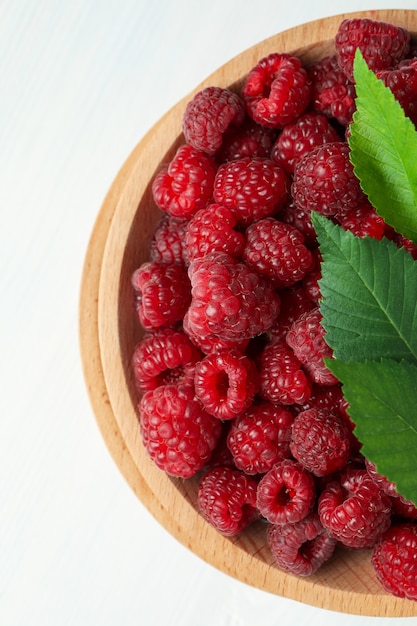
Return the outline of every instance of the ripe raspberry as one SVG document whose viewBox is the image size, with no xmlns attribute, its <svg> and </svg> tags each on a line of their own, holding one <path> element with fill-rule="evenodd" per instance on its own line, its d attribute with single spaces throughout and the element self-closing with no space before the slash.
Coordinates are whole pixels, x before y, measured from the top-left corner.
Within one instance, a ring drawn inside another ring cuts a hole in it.
<svg viewBox="0 0 417 626">
<path fill-rule="evenodd" d="M 296 119 L 306 110 L 310 102 L 311 94 L 311 84 L 299 58 L 288 54 L 272 53 L 260 60 L 256 66 L 249 72 L 242 89 L 242 97 L 249 115 L 258 123 L 271 128 L 282 128 Z"/>
<path fill-rule="evenodd" d="M 224 163 L 218 168 L 214 182 L 213 195 L 215 202 L 222 204 L 232 211 L 239 223 L 246 225 L 254 221 L 277 213 L 287 201 L 290 187 L 289 177 L 284 170 L 269 159 L 257 157 L 247 157 Z"/>
<path fill-rule="evenodd" d="M 259 220 L 249 226 L 246 230 L 246 242 L 243 252 L 243 258 L 245 262 L 259 273 L 269 279 L 274 288 L 278 289 L 291 286 L 302 279 L 313 268 L 314 260 L 311 252 L 304 244 L 304 236 L 295 228 L 272 217 Z"/>
<path fill-rule="evenodd" d="M 151 261 L 171 264 L 178 263 L 186 266 L 189 262 L 185 246 L 185 234 L 188 221 L 186 218 L 178 218 L 170 216 L 164 213 L 161 218 L 151 240 L 149 260 Z"/>
<path fill-rule="evenodd" d="M 279 293 L 281 302 L 280 311 L 277 319 L 275 323 L 267 332 L 268 339 L 272 341 L 277 338 L 285 340 L 286 335 L 293 322 L 297 319 L 304 313 L 312 309 L 314 305 L 303 287 L 299 284 L 290 287 L 281 289 Z"/>
<path fill-rule="evenodd" d="M 313 409 L 324 410 L 329 413 L 335 413 L 342 416 L 346 420 L 348 419 L 345 412 L 345 401 L 340 385 L 325 386 L 319 385 L 313 383 L 310 397 L 303 405 L 295 407 L 298 411 L 303 411 L 309 409 Z"/>
<path fill-rule="evenodd" d="M 208 413 L 222 420 L 228 420 L 232 419 L 244 411 L 251 405 L 258 386 L 258 377 L 255 365 L 247 356 L 237 350 L 233 349 L 210 354 L 201 360 L 196 366 L 194 383 L 196 395 Z"/>
<path fill-rule="evenodd" d="M 417 600 L 417 525 L 410 523 L 401 523 L 393 526 L 387 530 L 375 546 L 372 553 L 371 562 L 379 581 L 385 590 L 397 597 Z"/>
<path fill-rule="evenodd" d="M 396 484 L 390 481 L 384 476 L 379 473 L 376 468 L 376 465 L 368 459 L 365 459 L 365 466 L 368 472 L 368 473 L 381 490 L 389 496 L 390 496 L 393 513 L 404 517 L 413 518 L 417 518 L 417 508 L 415 504 L 401 495 L 397 490 Z"/>
<path fill-rule="evenodd" d="M 300 363 L 288 345 L 283 341 L 276 339 L 265 346 L 260 356 L 259 361 L 258 369 L 260 376 L 260 386 L 259 395 L 264 399 L 268 400 L 274 404 L 281 404 L 285 405 L 300 404 L 304 403 L 310 395 L 311 391 L 311 381 L 301 367 Z"/>
<path fill-rule="evenodd" d="M 207 413 L 195 398 L 193 386 L 169 384 L 160 386 L 153 390 L 148 391 L 143 395 L 139 405 L 139 420 L 141 433 L 144 446 L 149 456 L 160 469 L 173 476 L 188 478 L 192 476 L 203 467 L 210 457 L 221 434 L 221 422 Z"/>
<path fill-rule="evenodd" d="M 332 55 L 318 61 L 313 64 L 308 70 L 308 74 L 312 84 L 312 105 L 315 110 L 322 113 L 328 118 L 333 118 L 343 126 L 347 126 L 351 123 L 353 114 L 356 108 L 355 100 L 356 96 L 356 91 L 355 86 L 340 67 L 336 55 Z"/>
<path fill-rule="evenodd" d="M 181 145 L 170 163 L 162 168 L 155 177 L 152 184 L 152 192 L 155 203 L 162 210 L 175 217 L 183 217 L 187 218 L 198 210 L 205 207 L 212 195 L 214 179 L 217 167 L 210 157 L 189 145 Z"/>
<path fill-rule="evenodd" d="M 192 288 L 192 299 L 188 312 L 188 325 L 191 333 L 201 337 L 215 335 L 225 340 L 240 341 L 265 332 L 274 322 L 279 312 L 279 297 L 258 274 L 243 263 L 239 263 L 228 254 L 214 253 L 190 263 L 189 272 Z"/>
<path fill-rule="evenodd" d="M 329 475 L 343 468 L 349 460 L 351 449 L 351 432 L 345 420 L 332 410 L 312 408 L 300 411 L 294 420 L 292 427 L 292 436 L 290 448 L 292 454 L 305 468 L 318 477 Z"/>
<path fill-rule="evenodd" d="M 321 266 L 322 258 L 319 249 L 313 249 L 312 252 L 315 259 L 315 266 L 312 271 L 309 272 L 302 281 L 302 288 L 305 292 L 306 295 L 315 306 L 318 307 L 321 296 L 320 287 L 319 282 L 321 278 Z"/>
<path fill-rule="evenodd" d="M 260 480 L 257 491 L 257 506 L 262 516 L 266 518 L 270 523 L 282 525 L 295 523 L 306 517 L 311 511 L 315 502 L 316 492 L 315 483 L 312 474 L 306 471 L 301 464 L 291 459 L 284 459 L 272 467 Z"/>
<path fill-rule="evenodd" d="M 279 217 L 280 221 L 291 225 L 303 234 L 306 246 L 313 250 L 317 245 L 317 239 L 316 232 L 312 223 L 311 215 L 311 211 L 303 209 L 296 205 L 292 199 L 280 210 Z"/>
<path fill-rule="evenodd" d="M 306 210 L 314 210 L 326 216 L 332 216 L 353 209 L 363 202 L 366 198 L 353 171 L 353 167 L 350 161 L 350 151 L 347 143 L 340 141 L 320 146 L 303 156 L 295 165 L 293 182 L 291 188 L 293 199 L 300 208 Z"/>
<path fill-rule="evenodd" d="M 244 122 L 238 127 L 232 127 L 227 131 L 223 137 L 223 142 L 215 157 L 218 163 L 249 157 L 254 157 L 269 158 L 277 134 L 276 130 L 258 124 L 248 117 L 246 117 Z"/>
<path fill-rule="evenodd" d="M 201 353 L 184 332 L 170 328 L 165 328 L 158 331 L 146 334 L 136 346 L 132 358 L 132 365 L 136 383 L 139 391 L 143 392 L 154 389 L 160 385 L 178 383 L 193 385 L 194 381 L 194 372 L 196 363 L 201 359 Z"/>
<path fill-rule="evenodd" d="M 393 69 L 381 71 L 377 75 L 387 87 L 389 87 L 396 99 L 403 108 L 405 113 L 412 121 L 416 126 L 417 122 L 417 63 L 416 59 L 402 61 L 398 66 Z"/>
<path fill-rule="evenodd" d="M 408 55 L 410 36 L 406 29 L 387 23 L 366 18 L 354 18 L 352 19 L 344 19 L 341 23 L 336 34 L 335 43 L 338 63 L 350 80 L 353 81 L 353 64 L 356 48 L 360 49 L 369 68 L 375 72 L 393 67 Z"/>
<path fill-rule="evenodd" d="M 312 513 L 295 524 L 279 525 L 270 524 L 267 529 L 267 540 L 276 563 L 280 569 L 298 576 L 309 576 L 316 572 L 333 555 L 336 545 L 336 541 L 322 526 L 317 513 Z"/>
<path fill-rule="evenodd" d="M 234 462 L 237 468 L 250 475 L 266 473 L 278 462 L 290 456 L 290 449 L 291 427 L 294 417 L 289 411 L 278 405 L 274 405 L 266 401 L 257 401 L 232 422 L 227 440 L 228 446 L 233 456 Z"/>
<path fill-rule="evenodd" d="M 348 230 L 358 237 L 363 237 L 368 236 L 373 237 L 379 240 L 385 235 L 386 224 L 383 218 L 378 214 L 373 206 L 367 201 L 365 201 L 353 209 L 339 215 L 338 220 L 341 226 L 346 230 Z"/>
<path fill-rule="evenodd" d="M 318 384 L 327 385 L 337 384 L 338 380 L 327 367 L 324 362 L 324 358 L 332 358 L 333 352 L 324 339 L 325 333 L 324 329 L 321 323 L 322 316 L 318 307 L 316 307 L 301 315 L 298 319 L 294 321 L 286 336 L 286 342 L 292 349 L 295 355 L 298 359 L 313 381 Z"/>
<path fill-rule="evenodd" d="M 271 152 L 271 159 L 276 163 L 284 168 L 288 173 L 293 174 L 295 163 L 305 154 L 315 148 L 326 143 L 330 143 L 340 141 L 338 133 L 325 116 L 314 112 L 309 112 L 304 114 L 294 122 L 285 126 L 275 142 Z"/>
<path fill-rule="evenodd" d="M 183 329 L 194 345 L 200 349 L 202 353 L 206 355 L 219 352 L 226 350 L 237 349 L 244 353 L 250 341 L 249 339 L 239 340 L 224 339 L 214 335 L 200 336 L 191 331 L 188 321 L 188 310 L 183 318 Z"/>
<path fill-rule="evenodd" d="M 131 281 L 135 295 L 135 306 L 140 321 L 144 329 L 151 330 L 172 325 L 182 319 L 191 300 L 191 285 L 186 271 L 181 265 L 152 262 L 145 262 L 133 273 Z"/>
<path fill-rule="evenodd" d="M 348 469 L 343 472 L 339 481 L 332 481 L 327 485 L 319 496 L 318 505 L 318 511 L 322 525 L 339 541 L 345 546 L 351 548 L 370 549 L 391 524 L 390 498 L 381 491 L 365 470 L 357 469 Z"/>
<path fill-rule="evenodd" d="M 259 513 L 256 507 L 256 495 L 257 483 L 255 479 L 240 472 L 230 467 L 216 467 L 204 474 L 200 482 L 198 492 L 198 504 L 200 512 L 204 519 L 223 535 L 230 536 L 236 535 L 249 525 L 259 518 Z"/>
<path fill-rule="evenodd" d="M 198 92 L 187 104 L 183 119 L 183 131 L 186 142 L 195 148 L 212 156 L 221 148 L 223 136 L 230 127 L 237 126 L 243 123 L 245 116 L 244 106 L 240 96 L 226 88 L 209 86 Z"/>
<path fill-rule="evenodd" d="M 187 229 L 185 238 L 187 255 L 190 261 L 204 256 L 211 252 L 217 251 L 226 253 L 236 258 L 241 256 L 245 242 L 245 238 L 243 234 L 235 230 L 236 223 L 236 219 L 232 212 L 221 204 L 213 203 L 197 212 L 190 220 Z"/>
</svg>

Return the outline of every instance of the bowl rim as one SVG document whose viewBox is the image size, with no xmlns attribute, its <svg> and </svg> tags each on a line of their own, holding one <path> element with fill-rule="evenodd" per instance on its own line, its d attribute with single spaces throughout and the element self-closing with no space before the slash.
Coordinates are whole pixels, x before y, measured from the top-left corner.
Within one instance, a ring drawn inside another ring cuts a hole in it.
<svg viewBox="0 0 417 626">
<path fill-rule="evenodd" d="M 146 188 L 132 189 L 143 154 L 163 137 L 165 146 L 167 133 L 173 140 L 170 147 L 171 152 L 178 137 L 178 125 L 173 128 L 174 112 L 183 108 L 192 95 L 205 86 L 212 84 L 230 86 L 228 79 L 237 61 L 248 70 L 263 56 L 270 51 L 290 51 L 302 57 L 312 28 L 320 30 L 321 38 L 315 45 L 331 40 L 339 23 L 343 18 L 362 17 L 391 21 L 408 28 L 416 22 L 417 11 L 395 9 L 345 13 L 308 22 L 276 34 L 244 51 L 213 72 L 163 116 L 138 143 L 119 170 L 103 202 L 95 222 L 86 253 L 81 280 L 79 307 L 79 340 L 82 368 L 92 409 L 103 438 L 116 465 L 136 495 L 158 522 L 177 540 L 205 561 L 242 582 L 269 592 L 321 608 L 354 614 L 373 616 L 417 616 L 417 603 L 397 598 L 369 585 L 366 580 L 366 571 L 362 577 L 363 587 L 354 589 L 330 587 L 321 574 L 305 579 L 287 574 L 265 563 L 259 579 L 259 554 L 246 552 L 247 545 L 221 536 L 204 521 L 194 508 L 184 481 L 179 481 L 176 490 L 172 489 L 173 481 L 150 462 L 144 461 L 139 467 L 137 460 L 141 444 L 138 433 L 126 432 L 118 417 L 126 407 L 119 390 L 126 386 L 125 377 L 126 373 L 122 365 L 118 366 L 114 355 L 120 355 L 118 329 L 120 310 L 114 286 L 119 286 L 120 275 L 115 271 L 113 284 L 106 284 L 110 268 L 116 261 L 116 270 L 121 267 L 122 261 L 114 243 L 130 231 L 130 220 L 123 219 L 124 203 L 133 204 L 143 196 Z M 362 554 L 350 554 L 350 558 L 341 556 L 336 574 L 343 580 L 344 570 L 362 569 Z M 107 307 L 103 303 L 103 294 L 113 293 L 113 316 L 109 319 Z M 172 510 L 178 511 L 178 497 L 181 497 L 180 518 L 173 517 Z M 163 492 L 166 499 L 155 498 L 155 494 Z M 233 553 L 233 565 L 229 563 L 228 556 Z"/>
</svg>

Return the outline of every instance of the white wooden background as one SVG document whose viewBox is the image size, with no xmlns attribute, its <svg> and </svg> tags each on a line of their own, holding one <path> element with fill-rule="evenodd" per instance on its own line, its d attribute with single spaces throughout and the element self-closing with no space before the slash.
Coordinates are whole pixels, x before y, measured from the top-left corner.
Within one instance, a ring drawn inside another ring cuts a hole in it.
<svg viewBox="0 0 417 626">
<path fill-rule="evenodd" d="M 209 0 L 0 0 L 0 352 L 0 626 L 131 626 L 139 624 L 184 626 L 315 625 L 386 625 L 385 619 L 338 615 L 252 589 L 213 569 L 176 542 L 149 514 L 121 477 L 103 442 L 90 407 L 82 377 L 78 347 L 78 295 L 84 255 L 96 215 L 115 174 L 136 143 L 160 116 L 211 72 L 239 52 L 278 31 L 333 13 L 378 8 L 417 8 L 417 2 L 385 0 L 317 0 Z M 417 618 L 389 620 L 390 625 L 417 624 Z"/>
</svg>

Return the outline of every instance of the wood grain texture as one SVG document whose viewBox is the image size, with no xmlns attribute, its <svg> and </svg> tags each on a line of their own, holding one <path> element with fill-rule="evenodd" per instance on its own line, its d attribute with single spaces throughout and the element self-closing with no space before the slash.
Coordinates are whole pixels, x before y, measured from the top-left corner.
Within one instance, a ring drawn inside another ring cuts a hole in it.
<svg viewBox="0 0 417 626">
<path fill-rule="evenodd" d="M 360 551 L 342 551 L 312 577 L 305 579 L 285 574 L 274 566 L 265 539 L 265 527 L 261 522 L 234 539 L 223 538 L 201 518 L 196 509 L 197 479 L 183 480 L 169 478 L 150 461 L 141 443 L 136 412 L 137 396 L 130 366 L 132 351 L 141 334 L 132 310 L 130 278 L 133 271 L 147 258 L 149 241 L 160 216 L 152 200 L 150 182 L 161 163 L 170 159 L 181 140 L 181 122 L 185 104 L 195 92 L 208 85 L 236 86 L 261 57 L 271 52 L 293 52 L 306 64 L 333 52 L 333 37 L 344 14 L 299 26 L 272 37 L 247 50 L 221 67 L 198 86 L 163 117 L 138 144 L 120 170 L 104 202 L 92 234 L 85 261 L 80 300 L 80 346 L 85 377 L 92 405 L 100 429 L 117 466 L 135 493 L 159 522 L 185 546 L 210 564 L 252 586 L 315 606 L 346 613 L 374 616 L 417 616 L 417 603 L 399 599 L 385 593 L 376 580 L 370 564 L 369 553 Z M 349 17 L 360 15 L 393 22 L 414 32 L 417 28 L 417 11 L 393 10 L 349 14 Z"/>
</svg>

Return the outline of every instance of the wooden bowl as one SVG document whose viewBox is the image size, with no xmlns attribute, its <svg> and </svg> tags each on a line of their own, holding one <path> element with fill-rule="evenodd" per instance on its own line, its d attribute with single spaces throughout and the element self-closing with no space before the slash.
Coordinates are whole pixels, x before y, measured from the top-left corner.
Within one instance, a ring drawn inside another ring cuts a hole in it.
<svg viewBox="0 0 417 626">
<path fill-rule="evenodd" d="M 207 85 L 235 87 L 260 58 L 272 52 L 292 52 L 307 64 L 333 52 L 333 38 L 343 17 L 371 17 L 404 26 L 415 36 L 417 29 L 417 10 L 381 10 L 340 15 L 304 24 L 273 36 L 252 47 L 222 66 L 168 112 L 138 144 L 121 168 L 105 199 L 95 225 L 85 259 L 80 299 L 80 347 L 85 378 L 94 413 L 105 441 L 119 469 L 137 496 L 159 522 L 181 543 L 210 564 L 254 587 L 315 606 L 346 613 L 374 616 L 417 616 L 417 603 L 396 598 L 384 592 L 374 575 L 368 551 L 342 551 L 310 578 L 300 578 L 284 573 L 275 566 L 265 540 L 263 524 L 255 525 L 236 538 L 225 538 L 205 522 L 196 510 L 197 483 L 195 479 L 184 480 L 170 478 L 150 461 L 142 445 L 135 408 L 137 395 L 130 367 L 132 351 L 140 336 L 137 320 L 132 313 L 130 277 L 133 271 L 147 258 L 149 241 L 160 216 L 152 200 L 151 181 L 160 163 L 171 158 L 182 139 L 181 124 L 185 105 L 192 95 Z"/>
</svg>

